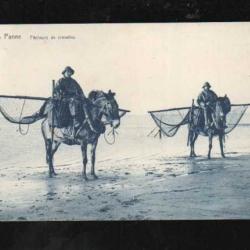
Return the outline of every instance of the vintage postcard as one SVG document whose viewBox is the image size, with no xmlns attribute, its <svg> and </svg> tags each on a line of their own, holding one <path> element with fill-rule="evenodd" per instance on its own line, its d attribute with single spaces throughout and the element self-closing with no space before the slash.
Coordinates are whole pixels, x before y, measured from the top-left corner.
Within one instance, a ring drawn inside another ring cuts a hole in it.
<svg viewBox="0 0 250 250">
<path fill-rule="evenodd" d="M 250 103 L 250 23 L 159 23 L 155 24 L 74 24 L 40 25 L 0 25 L 0 210 L 0 221 L 135 220 L 221 219 L 250 219 L 250 187 L 249 183 L 250 173 L 250 116 L 248 110 Z"/>
</svg>

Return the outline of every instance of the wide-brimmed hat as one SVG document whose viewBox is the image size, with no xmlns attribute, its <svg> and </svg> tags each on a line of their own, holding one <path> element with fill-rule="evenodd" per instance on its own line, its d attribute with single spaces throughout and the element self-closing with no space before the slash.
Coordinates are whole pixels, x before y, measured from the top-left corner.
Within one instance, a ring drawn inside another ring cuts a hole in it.
<svg viewBox="0 0 250 250">
<path fill-rule="evenodd" d="M 202 88 L 209 87 L 207 88 L 211 88 L 211 85 L 207 82 L 205 82 Z"/>
<path fill-rule="evenodd" d="M 65 67 L 65 68 L 62 72 L 63 76 L 64 75 L 66 71 L 71 72 L 72 76 L 74 74 L 74 70 L 69 66 Z"/>
</svg>

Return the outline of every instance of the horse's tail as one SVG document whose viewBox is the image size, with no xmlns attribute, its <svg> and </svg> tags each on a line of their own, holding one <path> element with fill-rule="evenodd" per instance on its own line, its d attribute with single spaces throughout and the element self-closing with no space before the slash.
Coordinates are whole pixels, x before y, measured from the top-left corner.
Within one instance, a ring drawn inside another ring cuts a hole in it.
<svg viewBox="0 0 250 250">
<path fill-rule="evenodd" d="M 19 124 L 30 124 L 34 123 L 39 120 L 46 117 L 45 116 L 42 112 L 39 111 L 30 116 L 28 116 L 17 118 L 10 116 L 0 104 L 0 113 L 2 114 L 5 119 L 12 123 Z"/>
</svg>

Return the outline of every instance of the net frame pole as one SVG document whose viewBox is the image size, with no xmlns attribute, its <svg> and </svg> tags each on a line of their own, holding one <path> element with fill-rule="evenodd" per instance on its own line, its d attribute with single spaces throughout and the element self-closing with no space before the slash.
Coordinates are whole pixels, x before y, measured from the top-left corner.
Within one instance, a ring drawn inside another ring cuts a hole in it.
<svg viewBox="0 0 250 250">
<path fill-rule="evenodd" d="M 151 136 L 151 133 L 152 135 L 157 128 L 157 126 L 149 132 L 147 136 L 147 137 Z"/>
<path fill-rule="evenodd" d="M 52 147 L 54 139 L 54 103 L 53 103 L 55 96 L 55 80 L 52 80 L 52 111 L 51 109 L 52 115 L 52 121 L 51 125 L 52 123 L 51 127 L 52 125 L 51 132 L 51 140 L 52 144 L 51 146 L 51 150 L 52 152 Z"/>
<path fill-rule="evenodd" d="M 190 111 L 190 118 L 191 118 L 190 122 L 194 121 L 193 120 L 193 111 L 194 103 L 194 99 L 192 99 L 192 103 Z M 190 123 L 188 127 L 188 131 L 187 146 L 191 145 L 190 144 L 190 138 L 191 130 L 190 132 L 191 128 Z"/>
<path fill-rule="evenodd" d="M 160 124 L 159 135 L 159 139 L 162 139 L 162 125 L 161 124 L 162 122 L 160 120 Z"/>
<path fill-rule="evenodd" d="M 0 98 L 4 98 L 17 99 L 21 99 L 34 100 L 45 101 L 49 99 L 50 98 L 40 97 L 27 96 L 15 95 L 16 96 L 10 95 L 0 95 Z"/>
</svg>

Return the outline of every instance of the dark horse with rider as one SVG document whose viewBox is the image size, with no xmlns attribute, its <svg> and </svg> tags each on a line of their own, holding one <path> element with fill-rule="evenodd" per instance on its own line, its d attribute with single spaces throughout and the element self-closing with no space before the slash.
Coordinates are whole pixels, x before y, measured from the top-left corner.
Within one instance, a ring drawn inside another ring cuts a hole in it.
<svg viewBox="0 0 250 250">
<path fill-rule="evenodd" d="M 209 145 L 208 158 L 211 158 L 212 140 L 214 136 L 218 136 L 219 138 L 221 153 L 222 157 L 225 157 L 223 146 L 223 142 L 225 134 L 225 129 L 227 128 L 226 121 L 226 115 L 230 112 L 231 108 L 231 104 L 229 99 L 226 95 L 223 97 L 218 97 L 216 93 L 211 90 L 211 85 L 207 82 L 203 85 L 203 89 L 197 99 L 198 107 L 193 105 L 192 106 L 188 114 L 185 122 L 189 125 L 188 143 L 191 147 L 190 157 L 195 157 L 196 155 L 194 149 L 195 142 L 199 135 L 208 136 L 209 138 Z"/>
<path fill-rule="evenodd" d="M 49 167 L 49 177 L 56 175 L 54 168 L 53 161 L 54 154 L 62 143 L 69 145 L 80 145 L 83 159 L 83 167 L 82 176 L 87 181 L 86 168 L 88 160 L 87 157 L 87 146 L 90 145 L 91 160 L 91 175 L 96 179 L 95 167 L 96 148 L 100 135 L 105 132 L 106 125 L 110 125 L 114 129 L 119 127 L 121 115 L 119 113 L 120 110 L 118 104 L 115 99 L 115 94 L 110 90 L 106 93 L 102 91 L 91 91 L 87 98 L 85 95 L 79 84 L 72 77 L 74 70 L 68 66 L 62 72 L 63 76 L 57 83 L 53 91 L 53 97 L 44 102 L 39 111 L 32 115 L 24 117 L 18 120 L 7 114 L 1 106 L 0 111 L 9 122 L 20 124 L 30 124 L 42 119 L 43 119 L 41 128 L 46 148 L 46 161 Z M 124 110 L 122 111 L 129 112 Z"/>
</svg>

